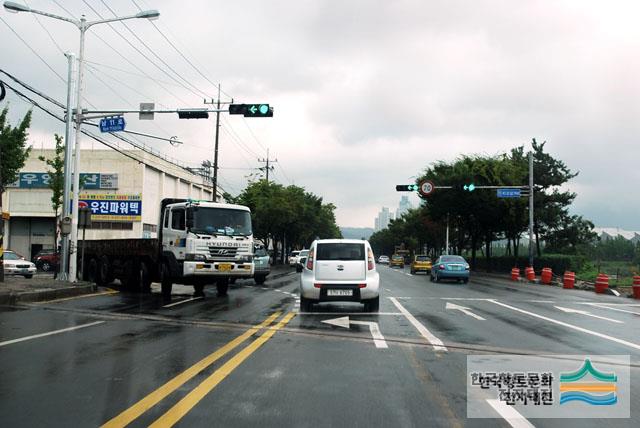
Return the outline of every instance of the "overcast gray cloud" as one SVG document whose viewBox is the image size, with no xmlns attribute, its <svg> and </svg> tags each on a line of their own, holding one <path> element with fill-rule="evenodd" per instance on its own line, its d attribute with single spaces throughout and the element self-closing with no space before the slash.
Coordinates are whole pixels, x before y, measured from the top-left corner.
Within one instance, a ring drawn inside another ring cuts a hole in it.
<svg viewBox="0 0 640 428">
<path fill-rule="evenodd" d="M 573 210 L 591 219 L 598 225 L 639 229 L 640 194 L 635 187 L 640 181 L 638 137 L 640 133 L 640 55 L 639 3 L 632 1 L 365 1 L 213 1 L 119 0 L 105 2 L 120 15 L 137 12 L 136 4 L 162 11 L 157 26 L 209 79 L 202 78 L 147 21 L 128 21 L 128 25 L 158 55 L 197 89 L 188 90 L 168 76 L 174 74 L 118 23 L 113 27 L 160 67 L 156 67 L 107 26 L 96 26 L 87 37 L 87 58 L 96 64 L 86 76 L 88 100 L 101 107 L 135 106 L 143 100 L 170 106 L 202 106 L 202 97 L 216 95 L 212 82 L 221 82 L 224 91 L 240 101 L 267 101 L 276 107 L 274 119 L 224 118 L 221 141 L 222 185 L 234 192 L 240 191 L 267 146 L 279 162 L 273 176 L 280 182 L 300 184 L 337 205 L 340 225 L 369 226 L 382 205 L 395 209 L 400 198 L 393 186 L 407 182 L 435 160 L 450 160 L 463 153 L 500 153 L 535 138 L 548 141 L 547 149 L 581 174 L 568 186 L 579 194 Z M 177 135 L 186 143 L 181 148 L 147 141 L 159 150 L 194 165 L 211 156 L 214 128 L 211 121 L 182 121 L 165 116 L 151 124 L 130 117 L 128 127 L 166 136 Z M 1 67 L 63 101 L 65 85 L 0 21 Z M 2 12 L 0 16 L 60 75 L 66 77 L 66 59 L 32 15 Z M 97 0 L 29 0 L 32 7 L 65 15 L 56 2 L 75 14 L 98 18 L 87 3 L 104 16 L 111 16 L 104 3 Z M 39 18 L 61 49 L 77 51 L 77 31 L 67 24 Z M 38 112 L 33 122 L 32 137 L 35 144 L 50 144 L 52 132 L 62 133 L 62 126 Z M 10 95 L 14 119 L 29 107 Z"/>
</svg>

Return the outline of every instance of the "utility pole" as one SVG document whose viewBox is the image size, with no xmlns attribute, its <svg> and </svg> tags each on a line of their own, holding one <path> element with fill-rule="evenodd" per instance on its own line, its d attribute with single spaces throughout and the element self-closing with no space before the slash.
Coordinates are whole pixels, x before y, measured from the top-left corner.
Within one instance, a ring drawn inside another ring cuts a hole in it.
<svg viewBox="0 0 640 428">
<path fill-rule="evenodd" d="M 449 214 L 447 214 L 446 229 L 446 244 L 445 255 L 449 255 Z"/>
<path fill-rule="evenodd" d="M 272 160 L 269 159 L 269 150 L 267 147 L 267 155 L 266 159 L 258 159 L 258 162 L 265 163 L 266 163 L 266 166 L 262 168 L 258 168 L 261 169 L 259 170 L 266 169 L 266 178 L 267 184 L 269 181 L 269 171 L 274 169 L 274 167 L 269 165 L 271 164 L 269 163 L 276 163 L 278 159 Z"/>
<path fill-rule="evenodd" d="M 212 201 L 217 203 L 217 188 L 218 164 L 219 131 L 220 127 L 220 113 L 219 110 L 216 114 L 215 144 L 214 151 L 213 177 L 213 188 Z M 220 84 L 218 84 L 217 107 L 218 111 L 220 108 L 220 99 L 221 91 Z"/>
<path fill-rule="evenodd" d="M 534 192 L 533 185 L 534 187 L 533 166 L 533 150 L 529 154 L 529 266 L 533 268 L 534 256 L 533 236 L 534 232 Z"/>
</svg>

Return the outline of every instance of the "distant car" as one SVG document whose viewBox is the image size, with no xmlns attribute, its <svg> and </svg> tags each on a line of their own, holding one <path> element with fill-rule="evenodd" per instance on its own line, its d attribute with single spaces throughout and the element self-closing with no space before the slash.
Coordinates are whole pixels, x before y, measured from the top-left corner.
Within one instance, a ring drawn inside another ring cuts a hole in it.
<svg viewBox="0 0 640 428">
<path fill-rule="evenodd" d="M 385 255 L 380 255 L 378 259 L 378 263 L 383 264 L 389 264 L 390 259 L 389 258 L 389 257 Z"/>
<path fill-rule="evenodd" d="M 254 249 L 254 263 L 255 267 L 254 274 L 254 280 L 256 284 L 260 285 L 264 283 L 267 277 L 270 273 L 270 257 L 268 253 L 264 247 L 259 247 Z"/>
<path fill-rule="evenodd" d="M 15 252 L 8 250 L 4 251 L 3 261 L 4 271 L 5 275 L 20 275 L 26 278 L 32 278 L 37 270 L 35 264 L 27 260 L 22 256 Z"/>
<path fill-rule="evenodd" d="M 441 255 L 436 261 L 431 269 L 430 280 L 433 282 L 439 282 L 443 279 L 455 279 L 468 284 L 470 273 L 470 267 L 466 260 L 463 257 L 454 255 Z"/>
<path fill-rule="evenodd" d="M 303 270 L 307 260 L 307 256 L 303 256 L 305 257 L 299 257 L 298 259 L 298 263 L 296 266 L 296 272 L 301 273 Z"/>
<path fill-rule="evenodd" d="M 309 253 L 309 250 L 301 250 L 297 256 L 296 257 L 296 271 L 298 272 L 302 272 L 302 266 L 303 261 L 301 260 L 305 259 L 305 261 Z"/>
<path fill-rule="evenodd" d="M 368 241 L 364 240 L 342 239 L 315 240 L 310 249 L 300 280 L 300 305 L 303 312 L 311 311 L 314 303 L 340 301 L 360 302 L 364 303 L 366 312 L 377 312 L 379 308 L 379 275 L 376 268 L 373 252 Z"/>
<path fill-rule="evenodd" d="M 413 260 L 411 264 L 410 271 L 412 275 L 418 272 L 424 272 L 430 274 L 432 268 L 432 264 L 431 260 L 428 256 L 424 255 L 415 255 Z"/>
<path fill-rule="evenodd" d="M 291 266 L 295 266 L 297 262 L 297 257 L 300 252 L 301 251 L 292 251 L 289 256 L 288 259 L 288 264 Z"/>
<path fill-rule="evenodd" d="M 54 250 L 40 250 L 33 259 L 33 261 L 38 269 L 47 272 L 53 270 L 58 266 L 59 262 L 59 254 Z"/>
<path fill-rule="evenodd" d="M 390 260 L 389 266 L 393 268 L 395 266 L 399 267 L 404 268 L 405 261 L 403 255 L 393 254 Z"/>
</svg>

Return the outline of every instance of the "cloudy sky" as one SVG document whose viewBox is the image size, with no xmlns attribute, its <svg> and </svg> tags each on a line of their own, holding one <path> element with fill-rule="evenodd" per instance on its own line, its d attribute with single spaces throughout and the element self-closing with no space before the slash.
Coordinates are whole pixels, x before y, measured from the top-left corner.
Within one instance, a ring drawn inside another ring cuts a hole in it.
<svg viewBox="0 0 640 428">
<path fill-rule="evenodd" d="M 450 160 L 463 153 L 496 154 L 530 142 L 532 137 L 548 141 L 547 149 L 581 174 L 568 187 L 579 194 L 572 210 L 594 221 L 596 225 L 640 230 L 640 119 L 640 1 L 569 1 L 293 0 L 259 1 L 77 0 L 20 0 L 33 8 L 63 15 L 86 15 L 89 20 L 136 13 L 140 8 L 161 10 L 155 27 L 145 20 L 93 27 L 87 37 L 86 99 L 98 108 L 128 108 L 149 100 L 165 107 L 203 107 L 203 99 L 215 97 L 219 81 L 225 94 L 240 102 L 268 102 L 276 108 L 273 119 L 249 119 L 223 115 L 220 145 L 221 185 L 231 193 L 239 193 L 268 150 L 278 162 L 272 176 L 279 183 L 300 185 L 336 204 L 338 223 L 343 226 L 371 226 L 381 206 L 396 208 L 400 198 L 394 185 L 408 183 L 434 160 Z M 25 13 L 13 14 L 0 10 L 0 67 L 59 100 L 65 100 L 66 60 L 62 51 L 78 51 L 78 31 L 70 24 Z M 177 147 L 151 140 L 140 140 L 169 155 L 194 166 L 212 157 L 214 121 L 187 121 L 157 114 L 155 122 L 139 122 L 136 116 L 127 117 L 127 128 L 167 137 L 177 135 L 185 144 Z M 50 145 L 53 132 L 63 133 L 62 125 L 36 111 L 31 132 L 34 145 Z M 30 106 L 10 93 L 11 117 L 16 121 Z"/>
</svg>

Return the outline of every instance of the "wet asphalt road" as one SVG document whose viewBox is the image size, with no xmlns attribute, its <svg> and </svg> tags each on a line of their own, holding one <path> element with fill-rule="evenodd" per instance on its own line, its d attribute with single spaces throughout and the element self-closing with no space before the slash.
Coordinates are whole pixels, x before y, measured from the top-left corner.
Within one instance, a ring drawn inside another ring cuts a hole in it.
<svg viewBox="0 0 640 428">
<path fill-rule="evenodd" d="M 162 299 L 156 286 L 151 295 L 140 295 L 103 290 L 102 294 L 36 304 L 0 308 L 0 420 L 1 426 L 172 426 L 286 426 L 307 427 L 330 426 L 456 426 L 625 427 L 640 426 L 640 302 L 582 291 L 478 278 L 465 285 L 454 283 L 431 284 L 426 277 L 381 266 L 382 298 L 379 314 L 365 314 L 360 304 L 321 304 L 310 314 L 298 313 L 297 274 L 293 273 L 258 286 L 249 281 L 238 281 L 226 298 L 218 298 L 213 289 L 206 290 L 205 299 L 192 299 L 190 287 L 176 286 L 170 302 Z M 542 354 L 631 355 L 631 419 L 548 419 L 508 420 L 491 409 L 493 419 L 468 419 L 466 403 L 467 354 Z M 346 328 L 320 322 L 346 316 L 358 323 Z M 375 342 L 368 322 L 378 323 L 379 340 Z"/>
</svg>

